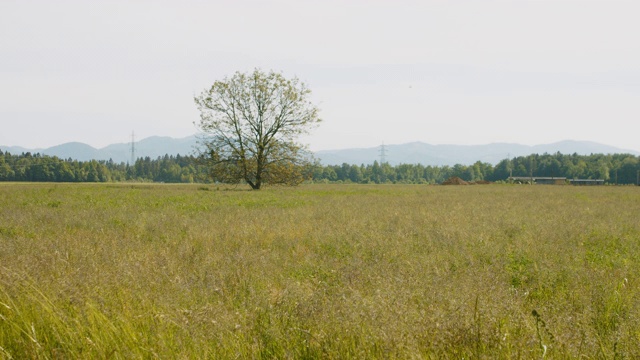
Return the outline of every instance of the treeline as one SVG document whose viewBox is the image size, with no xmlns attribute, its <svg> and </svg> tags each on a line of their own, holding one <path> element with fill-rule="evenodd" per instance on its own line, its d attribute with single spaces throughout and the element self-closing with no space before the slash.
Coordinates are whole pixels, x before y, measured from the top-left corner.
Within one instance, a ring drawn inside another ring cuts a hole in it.
<svg viewBox="0 0 640 360">
<path fill-rule="evenodd" d="M 130 181 L 180 183 L 203 182 L 207 181 L 207 172 L 205 167 L 198 165 L 193 156 L 171 156 L 167 155 L 153 159 L 148 157 L 140 158 L 132 165 L 123 162 L 119 163 L 101 160 L 81 161 L 48 156 L 39 154 L 24 153 L 19 155 L 13 155 L 8 152 L 0 152 L 0 181 L 64 182 L 111 182 Z"/>
<path fill-rule="evenodd" d="M 377 162 L 367 165 L 344 164 L 340 165 L 316 166 L 312 169 L 312 178 L 314 182 L 373 183 L 400 183 L 433 184 L 440 183 L 451 177 L 458 177 L 466 181 L 498 181 L 505 180 L 510 176 L 565 177 L 571 179 L 603 179 L 610 184 L 637 184 L 640 167 L 640 157 L 628 154 L 618 154 L 566 155 L 557 154 L 536 154 L 505 159 L 495 165 L 478 161 L 471 165 L 439 166 L 426 166 L 418 164 L 403 164 L 392 166 L 387 163 L 381 164 Z M 79 161 L 28 153 L 16 155 L 0 151 L 0 181 L 67 182 L 121 182 L 125 181 L 183 183 L 202 183 L 216 181 L 209 178 L 206 166 L 202 165 L 194 156 L 166 156 L 153 159 L 148 157 L 138 158 L 133 165 L 108 161 Z"/>
<path fill-rule="evenodd" d="M 620 154 L 564 155 L 560 153 L 552 154 L 536 154 L 505 159 L 494 165 L 478 161 L 472 165 L 438 166 L 430 166 L 407 164 L 392 166 L 386 163 L 381 164 L 375 161 L 372 165 L 357 165 L 347 164 L 326 166 L 316 169 L 313 176 L 314 181 L 335 182 L 370 183 L 424 183 L 431 184 L 440 183 L 452 177 L 458 177 L 466 181 L 498 181 L 507 180 L 510 176 L 563 177 L 571 179 L 601 179 L 610 184 L 636 184 L 638 180 L 638 171 L 640 171 L 640 157 L 628 154 Z"/>
</svg>

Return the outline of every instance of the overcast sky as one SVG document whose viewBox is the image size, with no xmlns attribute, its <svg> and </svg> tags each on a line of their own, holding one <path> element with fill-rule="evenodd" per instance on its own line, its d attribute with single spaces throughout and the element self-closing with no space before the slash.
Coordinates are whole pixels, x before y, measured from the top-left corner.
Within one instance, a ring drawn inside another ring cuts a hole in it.
<svg viewBox="0 0 640 360">
<path fill-rule="evenodd" d="M 297 76 L 310 86 L 324 122 L 304 140 L 314 150 L 365 147 L 419 141 L 435 144 L 483 144 L 505 142 L 535 145 L 568 139 L 589 140 L 640 152 L 640 1 L 590 0 L 454 0 L 412 1 L 408 0 L 154 1 L 55 1 L 1 0 L 0 11 L 0 145 L 42 148 L 72 141 L 84 142 L 98 148 L 114 143 L 129 142 L 133 130 L 138 140 L 152 135 L 184 137 L 194 134 L 199 116 L 192 98 L 220 78 L 257 68 L 282 72 L 287 77 Z"/>
</svg>

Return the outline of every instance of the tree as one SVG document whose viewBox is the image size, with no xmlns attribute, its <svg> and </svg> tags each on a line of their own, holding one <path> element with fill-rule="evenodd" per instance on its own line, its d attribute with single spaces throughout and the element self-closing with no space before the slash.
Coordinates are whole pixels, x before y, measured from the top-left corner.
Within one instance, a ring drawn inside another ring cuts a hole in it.
<svg viewBox="0 0 640 360">
<path fill-rule="evenodd" d="M 208 164 L 211 176 L 218 181 L 235 184 L 245 181 L 253 189 L 260 189 L 263 184 L 278 185 L 276 184 L 297 185 L 309 176 L 313 159 L 310 153 L 301 145 L 296 142 L 298 136 L 305 134 L 320 121 L 318 114 L 319 110 L 310 101 L 310 90 L 296 78 L 286 79 L 281 74 L 273 72 L 265 73 L 257 69 L 250 73 L 236 73 L 231 77 L 215 82 L 210 89 L 203 91 L 195 100 L 201 116 L 198 126 L 204 135 L 200 142 L 204 147 L 201 158 Z"/>
</svg>

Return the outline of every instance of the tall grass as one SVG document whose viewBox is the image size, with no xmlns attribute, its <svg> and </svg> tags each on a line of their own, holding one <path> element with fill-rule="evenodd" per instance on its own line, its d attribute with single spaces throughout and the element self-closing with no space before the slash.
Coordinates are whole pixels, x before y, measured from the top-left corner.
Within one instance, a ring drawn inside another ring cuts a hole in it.
<svg viewBox="0 0 640 360">
<path fill-rule="evenodd" d="M 1 184 L 0 189 L 0 358 L 359 358 L 640 358 L 640 190 L 634 187 L 505 186 L 411 186 L 315 185 L 255 192 L 193 185 L 41 184 Z"/>
</svg>

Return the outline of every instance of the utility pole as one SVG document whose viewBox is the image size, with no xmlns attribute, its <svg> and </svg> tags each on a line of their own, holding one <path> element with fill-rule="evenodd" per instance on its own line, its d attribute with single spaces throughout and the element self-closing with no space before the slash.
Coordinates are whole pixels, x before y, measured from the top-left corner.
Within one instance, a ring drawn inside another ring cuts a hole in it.
<svg viewBox="0 0 640 360">
<path fill-rule="evenodd" d="M 380 157 L 380 165 L 386 163 L 386 148 L 383 141 L 383 143 L 380 147 L 379 151 Z"/>
<path fill-rule="evenodd" d="M 131 137 L 130 149 L 131 153 L 131 166 L 135 165 L 135 136 L 133 131 L 132 130 Z"/>
<path fill-rule="evenodd" d="M 533 177 L 533 155 L 531 155 L 530 158 L 530 181 L 532 185 L 534 184 Z"/>
</svg>

